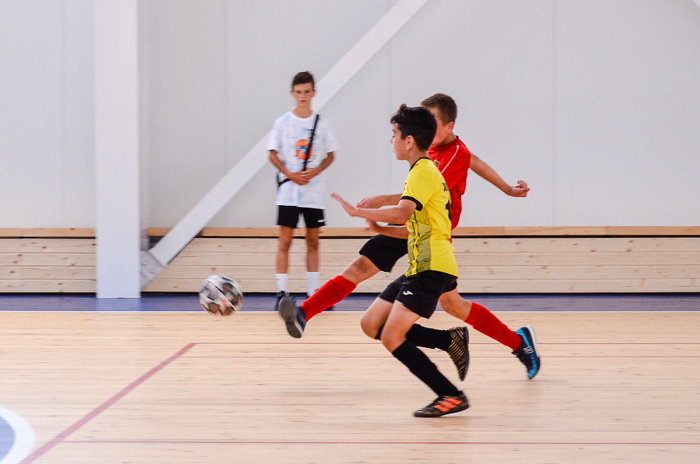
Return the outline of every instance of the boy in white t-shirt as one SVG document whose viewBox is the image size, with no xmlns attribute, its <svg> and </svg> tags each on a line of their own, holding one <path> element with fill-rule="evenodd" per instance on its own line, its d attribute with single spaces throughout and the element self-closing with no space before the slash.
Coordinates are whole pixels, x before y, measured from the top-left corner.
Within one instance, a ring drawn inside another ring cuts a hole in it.
<svg viewBox="0 0 700 464">
<path fill-rule="evenodd" d="M 292 81 L 291 95 L 296 100 L 296 107 L 283 115 L 275 121 L 267 148 L 271 162 L 278 170 L 278 189 L 276 203 L 278 207 L 279 243 L 276 262 L 277 302 L 288 293 L 288 277 L 289 251 L 300 214 L 304 218 L 306 230 L 307 260 L 307 294 L 311 295 L 319 286 L 319 243 L 320 227 L 325 226 L 325 169 L 333 162 L 337 144 L 328 120 L 313 112 L 311 108 L 311 101 L 315 94 L 314 78 L 308 71 L 296 73 Z"/>
</svg>

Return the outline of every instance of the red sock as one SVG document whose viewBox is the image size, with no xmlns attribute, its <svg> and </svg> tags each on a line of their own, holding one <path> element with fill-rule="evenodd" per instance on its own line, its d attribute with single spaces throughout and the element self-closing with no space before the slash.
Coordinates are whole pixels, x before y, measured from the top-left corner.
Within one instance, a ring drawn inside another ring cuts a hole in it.
<svg viewBox="0 0 700 464">
<path fill-rule="evenodd" d="M 340 275 L 339 275 L 327 282 L 309 298 L 302 303 L 301 307 L 305 313 L 307 322 L 313 317 L 347 297 L 356 288 L 355 284 Z"/>
<path fill-rule="evenodd" d="M 490 311 L 481 305 L 473 302 L 470 313 L 465 322 L 469 324 L 475 329 L 506 346 L 510 347 L 512 351 L 516 351 L 520 346 L 522 342 L 522 338 L 518 334 L 511 330 Z"/>
</svg>

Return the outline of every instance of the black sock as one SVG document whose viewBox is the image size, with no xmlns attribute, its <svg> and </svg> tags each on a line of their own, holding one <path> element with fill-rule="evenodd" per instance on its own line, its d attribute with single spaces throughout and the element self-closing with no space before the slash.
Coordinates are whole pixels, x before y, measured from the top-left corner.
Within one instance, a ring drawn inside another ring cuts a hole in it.
<svg viewBox="0 0 700 464">
<path fill-rule="evenodd" d="M 406 366 L 410 371 L 430 388 L 439 396 L 458 396 L 460 392 L 438 369 L 436 365 L 419 349 L 412 342 L 405 340 L 401 345 L 392 352 L 393 356 Z"/>
<path fill-rule="evenodd" d="M 439 330 L 425 327 L 418 324 L 414 324 L 406 335 L 406 339 L 411 341 L 417 346 L 435 349 L 447 350 L 452 342 L 452 338 L 448 330 Z"/>
</svg>

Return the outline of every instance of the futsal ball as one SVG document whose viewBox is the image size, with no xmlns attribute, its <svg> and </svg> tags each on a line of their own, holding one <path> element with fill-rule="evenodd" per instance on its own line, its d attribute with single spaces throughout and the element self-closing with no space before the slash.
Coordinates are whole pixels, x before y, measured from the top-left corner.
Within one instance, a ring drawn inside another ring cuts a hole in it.
<svg viewBox="0 0 700 464">
<path fill-rule="evenodd" d="M 243 293 L 240 286 L 236 280 L 226 275 L 220 274 L 209 276 L 203 283 L 199 295 L 199 302 L 204 309 L 211 314 L 217 316 L 228 316 L 234 313 L 241 308 L 243 300 Z"/>
</svg>

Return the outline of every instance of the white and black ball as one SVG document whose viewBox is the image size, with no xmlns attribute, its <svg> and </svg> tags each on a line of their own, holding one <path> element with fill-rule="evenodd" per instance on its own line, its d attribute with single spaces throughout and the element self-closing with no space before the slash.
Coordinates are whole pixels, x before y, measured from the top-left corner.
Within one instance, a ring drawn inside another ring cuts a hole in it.
<svg viewBox="0 0 700 464">
<path fill-rule="evenodd" d="M 199 300 L 202 308 L 213 315 L 222 317 L 232 315 L 242 307 L 243 299 L 243 293 L 240 286 L 236 280 L 226 275 L 220 274 L 208 276 L 203 283 L 199 295 Z"/>
</svg>

